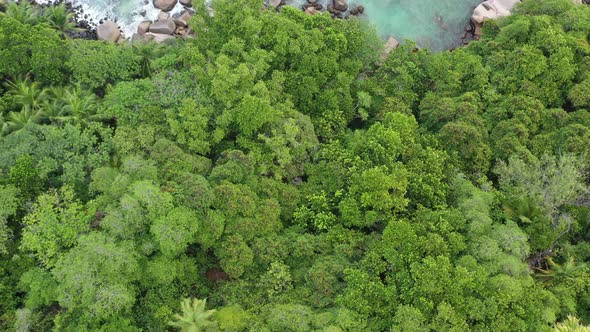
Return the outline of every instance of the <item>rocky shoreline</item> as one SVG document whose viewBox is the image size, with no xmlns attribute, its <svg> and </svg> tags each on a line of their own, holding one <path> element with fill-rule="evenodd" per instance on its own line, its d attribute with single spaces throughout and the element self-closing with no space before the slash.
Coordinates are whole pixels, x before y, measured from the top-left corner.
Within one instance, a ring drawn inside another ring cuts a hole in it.
<svg viewBox="0 0 590 332">
<path fill-rule="evenodd" d="M 187 38 L 194 37 L 193 32 L 188 25 L 188 21 L 194 13 L 192 6 L 192 0 L 152 0 L 152 6 L 161 11 L 155 21 L 145 20 L 138 24 L 137 30 L 131 37 L 132 42 L 139 41 L 148 41 L 163 42 L 177 38 Z M 346 19 L 353 16 L 358 16 L 363 14 L 365 10 L 362 5 L 349 6 L 348 0 L 306 0 L 301 9 L 307 14 L 314 15 L 323 12 L 329 12 L 334 19 Z M 96 33 L 97 39 L 117 43 L 123 42 L 126 38 L 114 20 L 103 20 L 96 28 Z M 264 6 L 278 10 L 288 4 L 286 0 L 266 0 Z M 172 14 L 170 13 L 178 4 L 182 5 L 182 9 L 180 13 Z"/>
</svg>

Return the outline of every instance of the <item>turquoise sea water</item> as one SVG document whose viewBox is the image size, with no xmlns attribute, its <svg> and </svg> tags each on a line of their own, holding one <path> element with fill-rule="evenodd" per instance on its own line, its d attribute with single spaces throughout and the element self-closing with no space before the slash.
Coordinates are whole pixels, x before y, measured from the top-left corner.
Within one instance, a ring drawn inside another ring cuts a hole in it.
<svg viewBox="0 0 590 332">
<path fill-rule="evenodd" d="M 374 24 L 379 32 L 383 36 L 393 35 L 397 40 L 410 39 L 416 41 L 420 46 L 435 50 L 447 49 L 457 45 L 460 41 L 460 37 L 463 33 L 465 25 L 469 22 L 469 18 L 475 7 L 482 0 L 357 0 L 357 4 L 362 4 L 366 8 L 365 13 L 372 24 Z"/>
<path fill-rule="evenodd" d="M 467 23 L 473 9 L 482 0 L 349 0 L 349 5 L 363 5 L 365 9 L 364 19 L 368 19 L 376 28 L 379 33 L 385 38 L 392 34 L 399 41 L 410 39 L 416 41 L 419 46 L 428 48 L 432 50 L 439 50 L 451 48 L 459 44 L 464 27 Z M 97 21 L 105 16 L 117 20 L 128 37 L 134 32 L 138 23 L 145 19 L 141 14 L 150 19 L 155 19 L 158 11 L 151 6 L 151 1 L 137 0 L 71 0 L 75 4 L 82 5 L 85 13 L 89 15 Z M 286 0 L 288 4 L 300 7 L 306 0 Z M 318 0 L 325 8 L 329 0 Z M 183 8 L 179 4 L 175 10 L 179 11 Z M 38 0 L 38 2 L 47 2 L 52 0 Z"/>
</svg>

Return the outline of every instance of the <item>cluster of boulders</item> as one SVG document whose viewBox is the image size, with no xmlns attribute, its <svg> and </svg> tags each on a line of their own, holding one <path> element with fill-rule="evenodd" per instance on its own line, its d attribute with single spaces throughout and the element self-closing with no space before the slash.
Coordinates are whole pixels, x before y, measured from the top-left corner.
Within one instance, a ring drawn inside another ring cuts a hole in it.
<svg viewBox="0 0 590 332">
<path fill-rule="evenodd" d="M 162 42 L 179 37 L 184 38 L 192 35 L 192 30 L 188 25 L 188 21 L 194 13 L 191 8 L 192 4 L 191 0 L 179 0 L 180 4 L 183 6 L 183 10 L 179 13 L 172 15 L 168 13 L 176 7 L 178 0 L 153 0 L 154 7 L 160 10 L 156 21 L 143 21 L 138 25 L 137 32 L 133 34 L 132 41 L 141 41 L 152 40 L 158 42 Z"/>
<path fill-rule="evenodd" d="M 340 18 L 345 18 L 349 15 L 354 16 L 360 15 L 364 13 L 364 6 L 360 5 L 352 7 L 349 7 L 347 0 L 333 0 L 332 3 L 327 6 L 327 11 L 331 13 L 333 17 Z"/>
<path fill-rule="evenodd" d="M 188 25 L 188 21 L 194 13 L 192 9 L 192 5 L 191 0 L 153 0 L 153 6 L 161 11 L 155 21 L 145 20 L 138 25 L 137 30 L 131 38 L 133 42 L 140 41 L 147 41 L 152 40 L 156 42 L 163 42 L 170 39 L 191 37 L 193 32 Z M 107 19 L 97 27 L 97 39 L 112 42 L 122 42 L 125 38 L 116 23 Z M 172 15 L 170 13 L 179 3 L 183 6 L 183 10 L 179 13 Z"/>
<path fill-rule="evenodd" d="M 364 7 L 361 5 L 349 6 L 348 0 L 327 0 L 328 4 L 325 6 L 317 0 L 307 0 L 305 4 L 302 7 L 305 13 L 312 15 L 323 12 L 323 11 L 327 11 L 335 18 L 347 18 L 350 16 L 355 16 L 360 15 L 364 13 Z M 278 9 L 279 7 L 287 4 L 286 0 L 268 0 L 268 5 Z"/>
<path fill-rule="evenodd" d="M 465 26 L 465 31 L 462 37 L 463 43 L 467 44 L 472 40 L 479 40 L 481 35 L 481 29 L 485 20 L 501 18 L 510 15 L 512 10 L 517 3 L 521 2 L 521 0 L 486 0 L 481 3 L 475 8 L 471 17 L 470 23 Z"/>
</svg>

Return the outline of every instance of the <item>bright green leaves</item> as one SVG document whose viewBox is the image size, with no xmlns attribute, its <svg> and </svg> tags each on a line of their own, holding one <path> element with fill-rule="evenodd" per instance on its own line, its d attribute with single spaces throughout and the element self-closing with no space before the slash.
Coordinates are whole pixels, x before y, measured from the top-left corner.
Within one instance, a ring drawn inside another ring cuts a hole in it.
<svg viewBox="0 0 590 332">
<path fill-rule="evenodd" d="M 264 290 L 265 289 L 267 294 L 269 298 L 273 298 L 278 295 L 293 288 L 292 282 L 293 282 L 291 274 L 288 266 L 282 263 L 278 262 L 274 262 L 270 264 L 270 268 L 264 275 L 260 281 L 260 284 Z"/>
<path fill-rule="evenodd" d="M 40 268 L 33 268 L 22 275 L 19 284 L 19 288 L 27 292 L 27 296 L 25 302 L 26 307 L 30 309 L 36 309 L 45 306 L 51 305 L 57 299 L 57 287 L 58 285 L 55 279 L 50 272 Z"/>
<path fill-rule="evenodd" d="M 350 226 L 369 226 L 381 220 L 392 211 L 398 211 L 403 209 L 407 205 L 408 201 L 404 196 L 406 191 L 407 183 L 406 174 L 401 167 L 399 171 L 389 172 L 385 166 L 381 166 L 365 170 L 362 173 L 353 175 L 348 195 L 339 205 L 339 210 L 345 225 Z"/>
<path fill-rule="evenodd" d="M 151 231 L 160 245 L 160 249 L 163 254 L 172 257 L 176 256 L 186 250 L 188 244 L 194 242 L 194 238 L 199 229 L 199 221 L 195 213 L 186 208 L 175 208 L 169 212 L 166 216 L 156 219 L 151 226 Z"/>
<path fill-rule="evenodd" d="M 571 90 L 569 91 L 568 98 L 576 108 L 586 108 L 590 107 L 590 79 L 586 80 L 573 86 Z"/>
<path fill-rule="evenodd" d="M 128 80 L 139 76 L 141 58 L 134 53 L 131 47 L 124 46 L 120 47 L 111 43 L 105 43 L 100 41 L 80 40 L 70 41 L 69 47 L 71 55 L 66 64 L 71 71 L 74 79 L 83 85 L 94 89 L 99 88 L 105 88 L 107 84 Z"/>
<path fill-rule="evenodd" d="M 349 193 L 352 195 L 360 195 L 359 199 L 360 203 L 363 208 L 370 208 L 377 211 L 400 210 L 404 208 L 408 202 L 403 196 L 405 192 L 407 184 L 406 175 L 404 172 L 394 172 L 390 175 L 385 167 L 376 167 L 364 171 L 355 178 L 351 179 L 351 185 Z"/>
<path fill-rule="evenodd" d="M 274 121 L 278 113 L 271 107 L 267 88 L 263 83 L 259 82 L 253 86 L 252 95 L 245 95 L 238 105 L 234 117 L 234 121 L 242 133 L 247 136 L 251 135 L 259 129 L 266 123 Z"/>
<path fill-rule="evenodd" d="M 168 325 L 180 328 L 180 332 L 200 332 L 213 325 L 211 317 L 217 310 L 206 310 L 206 299 L 202 300 L 196 299 L 190 299 L 186 298 L 181 303 L 181 314 L 176 314 L 173 320 Z"/>
<path fill-rule="evenodd" d="M 399 113 L 386 113 L 383 122 L 377 122 L 366 130 L 358 130 L 347 135 L 342 143 L 334 142 L 325 145 L 318 153 L 319 161 L 310 167 L 310 178 L 307 185 L 308 190 L 315 189 L 306 198 L 307 202 L 296 211 L 295 218 L 298 223 L 312 226 L 317 230 L 329 229 L 338 222 L 349 227 L 366 227 L 388 220 L 397 213 L 405 210 L 411 202 L 410 198 L 415 199 L 414 204 L 435 205 L 443 204 L 447 189 L 445 166 L 447 159 L 446 153 L 422 145 L 419 138 L 417 123 L 413 117 Z M 426 154 L 429 158 L 429 165 L 423 164 L 423 159 Z"/>
<path fill-rule="evenodd" d="M 60 256 L 68 249 L 76 244 L 78 236 L 89 229 L 89 217 L 85 211 L 83 206 L 76 200 L 72 190 L 64 186 L 60 191 L 54 191 L 40 196 L 34 206 L 32 211 L 23 219 L 24 228 L 22 238 L 21 247 L 28 251 L 32 251 L 37 258 L 47 267 L 51 267 L 55 265 Z"/>
<path fill-rule="evenodd" d="M 209 123 L 212 112 L 211 108 L 204 105 L 197 104 L 194 100 L 185 99 L 177 114 L 171 110 L 166 111 L 166 117 L 172 132 L 175 133 L 177 142 L 188 147 L 188 151 L 193 151 L 202 155 L 207 154 L 210 150 L 211 145 L 210 140 L 213 140 L 216 144 L 223 137 L 210 137 L 209 132 Z"/>
<path fill-rule="evenodd" d="M 484 176 L 489 169 L 490 165 L 491 150 L 485 141 L 485 133 L 482 133 L 480 129 L 474 126 L 464 122 L 452 122 L 445 125 L 439 133 L 441 141 L 447 145 L 447 149 L 452 153 L 456 153 L 461 161 L 463 167 L 469 174 L 475 178 Z"/>
<path fill-rule="evenodd" d="M 7 253 L 7 249 L 6 245 L 8 241 L 12 238 L 12 230 L 8 224 L 8 219 L 15 215 L 19 207 L 18 190 L 13 186 L 0 186 L 0 254 L 4 254 Z"/>
<path fill-rule="evenodd" d="M 307 197 L 307 204 L 299 207 L 294 214 L 294 221 L 298 224 L 304 226 L 312 226 L 313 228 L 321 231 L 330 229 L 336 222 L 336 216 L 330 211 L 328 202 L 325 192 L 314 194 Z M 351 211 L 347 211 L 347 215 L 351 215 Z M 358 218 L 358 213 L 355 214 Z"/>
<path fill-rule="evenodd" d="M 15 165 L 10 168 L 9 177 L 10 181 L 19 191 L 21 197 L 26 200 L 31 200 L 35 198 L 39 191 L 43 188 L 42 181 L 38 169 L 35 165 L 34 159 L 28 155 L 20 155 L 15 161 Z"/>
<path fill-rule="evenodd" d="M 0 15 L 0 76 L 15 76 L 24 74 L 30 72 L 34 74 L 37 79 L 46 83 L 62 83 L 65 75 L 65 62 L 69 56 L 69 51 L 60 37 L 58 33 L 44 24 L 37 25 L 32 27 L 22 23 L 8 16 Z M 60 59 L 60 61 L 55 61 L 55 59 Z"/>
<path fill-rule="evenodd" d="M 127 242 L 115 242 L 104 233 L 93 233 L 80 237 L 78 245 L 60 258 L 52 272 L 59 283 L 57 297 L 61 306 L 66 308 L 70 311 L 99 320 L 109 318 L 116 314 L 128 312 L 135 301 L 135 290 L 132 283 L 140 278 L 140 271 L 136 253 L 131 243 Z"/>
<path fill-rule="evenodd" d="M 216 255 L 220 260 L 220 264 L 223 270 L 227 273 L 230 278 L 239 278 L 244 273 L 246 269 L 252 265 L 254 256 L 253 252 L 243 240 L 241 236 L 237 235 L 232 235 L 223 240 L 216 251 Z"/>
</svg>

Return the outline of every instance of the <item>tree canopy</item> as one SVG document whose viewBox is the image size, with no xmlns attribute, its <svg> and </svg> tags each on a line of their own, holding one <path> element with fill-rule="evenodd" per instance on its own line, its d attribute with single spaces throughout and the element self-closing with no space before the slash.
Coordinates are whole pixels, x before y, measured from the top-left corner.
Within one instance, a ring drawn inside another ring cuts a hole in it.
<svg viewBox="0 0 590 332">
<path fill-rule="evenodd" d="M 64 7 L 39 8 L 24 1 L 6 6 L 0 17 L 0 225 L 0 330 L 15 331 L 546 331 L 585 331 L 590 321 L 590 199 L 588 171 L 590 164 L 590 6 L 575 5 L 569 0 L 525 0 L 516 7 L 514 15 L 484 24 L 482 38 L 460 49 L 434 53 L 406 41 L 381 61 L 382 41 L 366 21 L 354 17 L 343 21 L 323 14 L 308 15 L 295 8 L 265 9 L 260 1 L 213 0 L 214 15 L 193 0 L 195 14 L 189 24 L 197 36 L 166 44 L 115 44 L 66 37 L 73 27 L 70 14 Z"/>
</svg>

